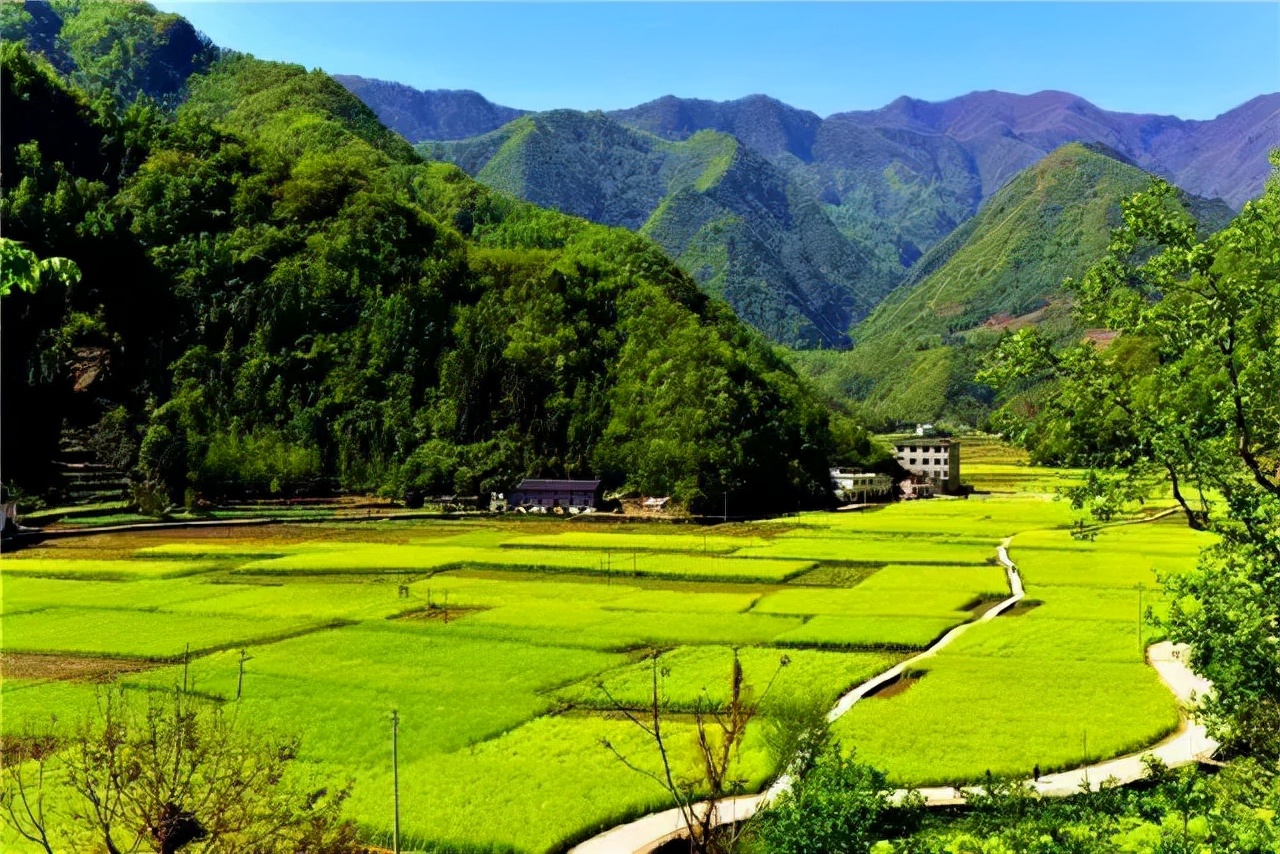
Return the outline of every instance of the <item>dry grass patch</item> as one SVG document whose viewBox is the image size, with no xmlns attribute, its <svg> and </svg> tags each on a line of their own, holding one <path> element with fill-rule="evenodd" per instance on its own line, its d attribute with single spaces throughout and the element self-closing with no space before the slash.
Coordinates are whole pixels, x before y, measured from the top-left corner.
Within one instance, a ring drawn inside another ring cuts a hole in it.
<svg viewBox="0 0 1280 854">
<path fill-rule="evenodd" d="M 110 682 L 120 675 L 145 670 L 157 666 L 149 662 L 92 656 L 0 652 L 0 672 L 6 680 L 12 679 L 30 681 L 73 681 L 99 683 Z"/>
</svg>

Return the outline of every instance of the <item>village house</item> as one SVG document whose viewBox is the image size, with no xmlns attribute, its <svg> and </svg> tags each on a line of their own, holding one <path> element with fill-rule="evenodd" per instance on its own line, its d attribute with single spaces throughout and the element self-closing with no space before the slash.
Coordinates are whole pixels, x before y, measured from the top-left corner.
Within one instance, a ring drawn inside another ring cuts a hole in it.
<svg viewBox="0 0 1280 854">
<path fill-rule="evenodd" d="M 913 475 L 899 483 L 901 495 L 904 500 L 912 500 L 932 497 L 935 491 L 933 481 L 929 478 L 917 475 Z"/>
<path fill-rule="evenodd" d="M 895 455 L 898 463 L 914 475 L 931 480 L 937 492 L 947 494 L 958 494 L 962 491 L 960 480 L 960 443 L 949 438 L 918 434 L 894 441 Z"/>
<path fill-rule="evenodd" d="M 840 468 L 830 468 L 831 485 L 839 500 L 854 503 L 865 503 L 872 500 L 886 500 L 892 497 L 894 484 L 892 479 L 888 474 L 868 473 Z"/>
<path fill-rule="evenodd" d="M 559 507 L 568 510 L 584 510 L 597 508 L 602 498 L 601 481 L 597 480 L 541 479 L 525 479 L 506 496 L 510 507 L 542 508 L 549 511 Z"/>
</svg>

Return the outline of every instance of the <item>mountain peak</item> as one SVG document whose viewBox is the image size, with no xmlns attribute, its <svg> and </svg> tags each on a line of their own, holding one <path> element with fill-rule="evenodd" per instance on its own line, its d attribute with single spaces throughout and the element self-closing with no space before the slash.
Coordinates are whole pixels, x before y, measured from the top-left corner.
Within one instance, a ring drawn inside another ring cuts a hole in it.
<svg viewBox="0 0 1280 854">
<path fill-rule="evenodd" d="M 526 113 L 526 111 L 494 104 L 474 90 L 419 90 L 404 84 L 352 75 L 333 75 L 334 79 L 373 109 L 384 123 L 413 143 L 431 140 L 461 139 L 490 132 Z"/>
</svg>

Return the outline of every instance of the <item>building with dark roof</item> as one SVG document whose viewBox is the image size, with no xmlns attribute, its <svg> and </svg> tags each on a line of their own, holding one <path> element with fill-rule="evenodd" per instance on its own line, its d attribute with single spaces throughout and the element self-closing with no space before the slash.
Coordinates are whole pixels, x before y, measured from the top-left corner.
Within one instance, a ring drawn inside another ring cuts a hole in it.
<svg viewBox="0 0 1280 854">
<path fill-rule="evenodd" d="M 525 507 L 595 509 L 602 499 L 601 480 L 537 479 L 525 479 L 507 496 L 511 507 Z"/>
</svg>

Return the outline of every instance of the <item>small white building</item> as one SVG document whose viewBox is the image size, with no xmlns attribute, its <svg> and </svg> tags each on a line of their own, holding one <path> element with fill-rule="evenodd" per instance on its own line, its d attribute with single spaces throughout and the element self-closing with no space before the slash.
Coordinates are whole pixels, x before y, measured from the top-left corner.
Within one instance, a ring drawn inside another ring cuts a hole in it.
<svg viewBox="0 0 1280 854">
<path fill-rule="evenodd" d="M 929 479 L 934 485 L 937 492 L 955 495 L 961 491 L 960 476 L 960 443 L 952 439 L 917 435 L 894 441 L 895 455 L 899 464 L 914 475 Z"/>
<path fill-rule="evenodd" d="M 830 468 L 831 486 L 840 500 L 853 503 L 864 503 L 871 500 L 891 498 L 894 485 L 892 478 L 888 475 L 836 468 Z"/>
</svg>

